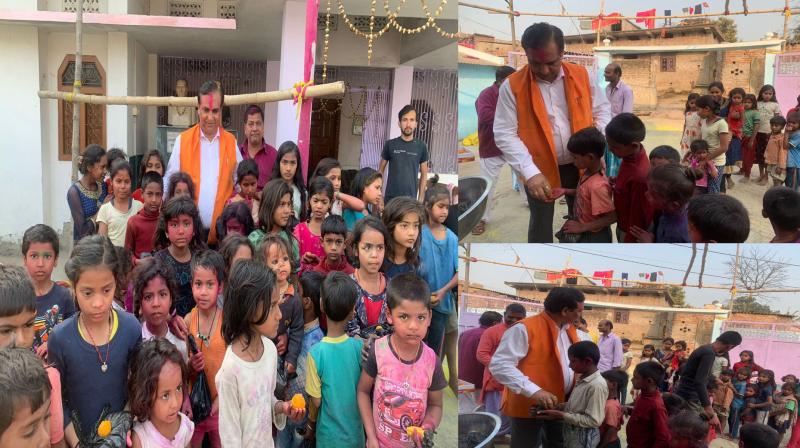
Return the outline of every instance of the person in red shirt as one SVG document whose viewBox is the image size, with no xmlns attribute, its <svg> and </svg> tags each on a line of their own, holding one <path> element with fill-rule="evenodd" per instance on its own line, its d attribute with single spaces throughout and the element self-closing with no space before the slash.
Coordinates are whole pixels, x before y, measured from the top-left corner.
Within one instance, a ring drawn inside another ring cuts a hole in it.
<svg viewBox="0 0 800 448">
<path fill-rule="evenodd" d="M 145 254 L 150 254 L 153 249 L 154 237 L 158 222 L 163 195 L 163 177 L 156 172 L 151 171 L 144 174 L 142 178 L 142 194 L 144 206 L 137 214 L 129 218 L 126 233 L 124 247 L 131 251 L 134 265 Z"/>
<path fill-rule="evenodd" d="M 315 266 L 311 270 L 326 275 L 332 271 L 341 271 L 348 275 L 354 274 L 354 269 L 347 260 L 347 258 L 344 254 L 344 247 L 346 243 L 347 233 L 347 228 L 344 219 L 338 215 L 329 215 L 322 222 L 320 233 L 320 239 L 326 256 Z"/>
<path fill-rule="evenodd" d="M 647 179 L 650 168 L 648 156 L 641 143 L 645 139 L 646 131 L 644 123 L 637 117 L 630 113 L 623 113 L 612 118 L 605 130 L 610 151 L 622 160 L 617 178 L 614 185 L 614 201 L 617 217 L 617 242 L 636 243 L 636 238 L 630 232 L 631 227 L 649 228 L 652 220 L 652 208 L 646 197 L 647 187 Z"/>
<path fill-rule="evenodd" d="M 474 385 L 474 393 L 468 398 L 476 404 L 481 394 L 483 381 L 484 367 L 477 359 L 477 351 L 480 340 L 483 334 L 487 329 L 499 324 L 503 321 L 503 317 L 500 313 L 493 311 L 485 311 L 479 319 L 479 327 L 470 329 L 463 332 L 459 335 L 458 344 L 458 379 Z"/>
<path fill-rule="evenodd" d="M 728 109 L 726 118 L 731 136 L 731 140 L 729 145 L 729 149 L 726 153 L 725 176 L 725 180 L 727 183 L 727 188 L 733 188 L 734 182 L 730 179 L 733 172 L 733 166 L 742 166 L 742 133 L 745 113 L 743 101 L 746 94 L 743 88 L 734 88 L 729 92 L 730 102 Z"/>
<path fill-rule="evenodd" d="M 667 422 L 667 413 L 658 386 L 663 378 L 664 370 L 660 363 L 650 362 L 645 362 L 637 365 L 633 373 L 632 382 L 633 389 L 642 391 L 634 405 L 626 428 L 627 442 L 629 448 L 665 448 L 669 446 L 671 437 Z M 630 407 L 625 408 L 630 411 Z"/>
<path fill-rule="evenodd" d="M 754 355 L 752 351 L 748 350 L 742 350 L 739 355 L 741 361 L 734 363 L 732 371 L 738 372 L 740 368 L 747 368 L 750 370 L 750 374 L 751 382 L 755 382 L 755 380 L 759 374 L 764 368 L 755 363 L 754 359 Z"/>
</svg>

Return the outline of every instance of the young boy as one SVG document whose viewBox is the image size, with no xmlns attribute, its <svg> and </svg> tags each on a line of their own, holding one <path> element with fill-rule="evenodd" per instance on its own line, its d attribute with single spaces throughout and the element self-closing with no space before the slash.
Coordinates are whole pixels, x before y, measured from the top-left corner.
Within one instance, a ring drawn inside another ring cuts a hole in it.
<svg viewBox="0 0 800 448">
<path fill-rule="evenodd" d="M 662 145 L 654 148 L 649 155 L 649 159 L 651 170 L 659 166 L 670 164 L 680 164 L 681 160 L 680 152 L 674 148 L 668 145 Z"/>
<path fill-rule="evenodd" d="M 143 257 L 150 256 L 153 250 L 154 235 L 158 224 L 163 195 L 163 177 L 156 172 L 150 172 L 144 173 L 141 184 L 143 201 L 143 207 L 137 214 L 129 218 L 126 231 L 124 247 L 132 252 L 134 265 Z"/>
<path fill-rule="evenodd" d="M 21 432 L 30 433 L 30 425 L 49 425 L 49 431 L 44 430 L 49 436 L 43 446 L 65 446 L 64 414 L 62 407 L 60 375 L 57 369 L 51 367 L 45 369 L 44 380 L 37 373 L 36 379 L 25 370 L 25 379 L 16 377 L 20 371 L 18 362 L 0 357 L 0 447 L 32 446 L 31 442 L 16 442 Z M 0 349 L 11 349 L 18 348 L 29 352 L 35 338 L 34 324 L 37 314 L 37 300 L 32 284 L 22 268 L 0 264 Z M 43 394 L 40 401 L 29 396 L 29 408 L 40 402 L 36 409 L 27 409 L 19 403 L 24 403 L 17 387 L 23 384 L 33 385 L 35 381 L 47 383 L 47 393 Z M 26 416 L 24 425 L 16 419 L 21 416 Z M 34 364 L 42 369 L 43 363 L 38 359 Z M 45 417 L 48 408 L 50 415 L 48 423 Z M 41 403 L 48 403 L 48 395 L 50 399 L 48 406 L 42 406 Z M 10 426 L 4 427 L 3 422 L 9 422 Z M 71 437 L 71 440 L 77 443 L 77 437 Z M 52 395 L 50 391 L 52 385 Z"/>
<path fill-rule="evenodd" d="M 749 235 L 750 223 L 748 212 L 740 201 L 728 195 L 706 194 L 691 198 L 688 205 L 688 230 L 693 243 L 715 242 L 720 243 L 742 243 L 746 241 Z"/>
<path fill-rule="evenodd" d="M 340 446 L 344 448 L 360 448 L 365 446 L 364 428 L 358 412 L 356 389 L 361 373 L 361 340 L 349 337 L 345 331 L 346 323 L 351 319 L 358 294 L 356 284 L 347 274 L 333 271 L 322 283 L 320 313 L 324 312 L 328 320 L 328 334 L 319 343 L 311 347 L 307 361 L 305 388 L 311 399 L 305 436 L 311 438 L 316 433 L 317 446 L 322 447 Z"/>
<path fill-rule="evenodd" d="M 600 428 L 600 441 L 599 448 L 620 448 L 621 446 L 618 433 L 623 423 L 623 411 L 618 398 L 620 391 L 622 385 L 627 383 L 627 378 L 624 372 L 617 370 L 609 370 L 601 374 L 607 383 L 609 393 L 605 406 L 605 417 Z"/>
<path fill-rule="evenodd" d="M 800 190 L 800 131 L 800 112 L 791 112 L 786 118 L 786 135 L 787 141 L 786 148 L 787 152 L 786 171 L 786 176 L 785 185 L 796 191 Z"/>
<path fill-rule="evenodd" d="M 624 381 L 621 385 L 619 392 L 620 392 L 620 403 L 624 406 L 626 402 L 628 393 L 628 385 L 633 373 L 635 366 L 633 362 L 634 354 L 630 351 L 631 343 L 630 339 L 624 338 L 621 339 L 623 350 L 623 362 L 620 370 L 626 374 Z"/>
<path fill-rule="evenodd" d="M 68 289 L 53 282 L 51 278 L 52 273 L 58 261 L 59 249 L 59 241 L 58 236 L 52 228 L 43 224 L 37 224 L 26 230 L 23 236 L 21 249 L 25 268 L 33 284 L 36 295 L 36 318 L 34 324 L 34 335 L 33 347 L 37 354 L 44 359 L 47 353 L 47 342 L 50 332 L 55 326 L 71 316 L 75 311 L 74 301 L 71 293 Z"/>
<path fill-rule="evenodd" d="M 782 185 L 786 177 L 786 166 L 787 156 L 786 139 L 782 132 L 786 123 L 786 119 L 781 116 L 775 116 L 770 119 L 771 134 L 766 148 L 765 159 L 767 166 L 767 171 L 773 179 L 773 186 Z"/>
<path fill-rule="evenodd" d="M 772 428 L 766 425 L 758 423 L 747 423 L 742 426 L 741 431 L 741 437 L 739 443 L 739 448 L 778 448 L 781 441 L 780 434 Z"/>
<path fill-rule="evenodd" d="M 667 424 L 667 413 L 658 386 L 663 378 L 664 370 L 660 363 L 652 362 L 644 362 L 637 365 L 634 371 L 632 382 L 633 388 L 642 392 L 636 401 L 626 428 L 627 439 L 628 445 L 632 447 L 645 446 L 667 446 L 670 440 L 670 434 Z"/>
<path fill-rule="evenodd" d="M 630 228 L 635 226 L 644 229 L 649 228 L 652 220 L 652 209 L 645 195 L 647 191 L 647 180 L 650 164 L 646 152 L 641 143 L 645 139 L 646 131 L 644 123 L 632 113 L 623 113 L 614 117 L 607 126 L 605 132 L 610 151 L 622 160 L 614 187 L 614 203 L 617 215 L 617 242 L 636 243 L 636 238 L 629 232 Z"/>
<path fill-rule="evenodd" d="M 610 225 L 617 221 L 612 198 L 612 188 L 603 170 L 603 157 L 605 153 L 606 142 L 601 132 L 594 127 L 589 127 L 579 131 L 571 136 L 566 147 L 573 156 L 575 165 L 579 170 L 583 170 L 583 175 L 579 181 L 577 189 L 561 189 L 564 194 L 577 196 L 575 201 L 574 218 L 566 222 L 562 230 L 568 234 L 577 234 L 579 243 L 613 243 Z"/>
<path fill-rule="evenodd" d="M 387 321 L 393 327 L 394 333 L 375 340 L 370 344 L 357 389 L 358 407 L 367 437 L 367 447 L 379 446 L 389 448 L 409 448 L 421 445 L 425 435 L 438 427 L 441 420 L 443 407 L 443 389 L 448 386 L 439 359 L 432 350 L 422 342 L 430 324 L 431 310 L 431 294 L 427 284 L 412 272 L 393 277 L 386 288 Z M 409 417 L 400 421 L 399 415 L 405 415 Z M 421 429 L 422 433 L 417 429 L 407 430 L 411 426 Z"/>
<path fill-rule="evenodd" d="M 559 410 L 546 410 L 538 411 L 534 418 L 539 418 L 545 420 L 564 420 L 564 446 L 570 447 L 593 448 L 597 446 L 600 441 L 600 434 L 599 427 L 604 422 L 606 403 L 609 398 L 609 391 L 606 380 L 597 369 L 597 365 L 600 359 L 600 352 L 598 346 L 589 341 L 580 341 L 569 347 L 568 352 L 569 366 L 580 378 L 575 385 L 563 411 Z"/>
<path fill-rule="evenodd" d="M 20 349 L 0 349 L 0 447 L 5 448 L 20 447 L 49 448 L 51 444 L 48 417 L 49 405 L 51 398 L 51 385 L 42 363 L 30 350 Z"/>
<path fill-rule="evenodd" d="M 353 275 L 354 269 L 349 263 L 344 253 L 345 242 L 347 237 L 347 228 L 344 220 L 341 216 L 331 214 L 324 219 L 321 228 L 321 241 L 326 256 L 312 270 L 326 275 L 332 271 L 339 271 L 349 275 Z"/>
<path fill-rule="evenodd" d="M 720 421 L 722 433 L 728 432 L 727 424 L 731 405 L 734 398 L 734 390 L 732 386 L 733 371 L 729 369 L 721 370 L 718 380 L 717 387 L 713 394 L 713 402 L 712 406 Z"/>
<path fill-rule="evenodd" d="M 769 219 L 774 231 L 775 237 L 769 242 L 774 243 L 791 243 L 800 242 L 800 193 L 783 186 L 776 186 L 771 188 L 764 194 L 763 203 L 762 216 Z"/>
</svg>

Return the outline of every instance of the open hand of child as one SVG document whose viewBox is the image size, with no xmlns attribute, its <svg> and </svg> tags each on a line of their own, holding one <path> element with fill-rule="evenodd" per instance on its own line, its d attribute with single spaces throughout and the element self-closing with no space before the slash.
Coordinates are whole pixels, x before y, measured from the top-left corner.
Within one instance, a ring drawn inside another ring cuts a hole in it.
<svg viewBox="0 0 800 448">
<path fill-rule="evenodd" d="M 532 418 L 542 420 L 563 420 L 565 412 L 558 410 L 541 410 Z"/>
<path fill-rule="evenodd" d="M 653 234 L 642 229 L 637 226 L 632 226 L 629 231 L 637 240 L 637 242 L 642 243 L 654 243 L 654 236 Z"/>
<path fill-rule="evenodd" d="M 286 415 L 291 420 L 295 422 L 301 421 L 304 417 L 306 412 L 306 408 L 296 408 L 292 407 L 290 402 L 281 401 L 276 404 L 276 411 L 278 414 L 282 413 Z"/>
<path fill-rule="evenodd" d="M 303 264 L 311 264 L 315 265 L 319 263 L 319 258 L 317 255 L 310 252 L 305 252 L 307 253 L 303 254 L 302 261 Z"/>
<path fill-rule="evenodd" d="M 48 351 L 47 350 L 47 343 L 45 340 L 36 350 L 36 355 L 42 359 L 46 359 Z"/>
<path fill-rule="evenodd" d="M 553 188 L 550 194 L 550 200 L 552 201 L 557 199 L 565 195 L 568 191 L 568 189 L 562 188 Z"/>
<path fill-rule="evenodd" d="M 573 220 L 569 220 L 564 224 L 563 229 L 565 233 L 574 234 L 579 234 L 585 232 L 586 230 L 583 224 L 578 221 Z"/>
<path fill-rule="evenodd" d="M 188 328 L 183 318 L 176 315 L 171 318 L 169 322 L 169 327 L 171 332 L 180 339 L 186 339 L 189 333 Z"/>
<path fill-rule="evenodd" d="M 288 345 L 288 334 L 284 333 L 277 336 L 276 341 L 277 339 L 276 348 L 278 356 L 282 356 L 286 353 Z"/>
</svg>

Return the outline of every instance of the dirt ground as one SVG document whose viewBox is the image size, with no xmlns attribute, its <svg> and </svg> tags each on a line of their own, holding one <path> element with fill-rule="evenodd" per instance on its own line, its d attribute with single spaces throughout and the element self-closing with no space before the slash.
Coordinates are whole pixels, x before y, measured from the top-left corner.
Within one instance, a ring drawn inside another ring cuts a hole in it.
<svg viewBox="0 0 800 448">
<path fill-rule="evenodd" d="M 512 175 L 509 167 L 505 165 L 500 176 L 494 197 L 490 198 L 489 205 L 493 206 L 491 221 L 486 227 L 486 232 L 482 236 L 469 235 L 463 241 L 467 242 L 488 243 L 526 243 L 529 214 L 527 203 L 520 194 L 512 189 Z M 763 195 L 769 186 L 762 186 L 754 183 L 744 184 L 737 184 L 727 193 L 743 202 L 750 215 L 751 229 L 747 243 L 768 243 L 775 235 L 768 220 L 761 216 Z M 679 147 L 683 124 L 680 115 L 680 111 L 670 110 L 656 116 L 642 117 L 647 129 L 647 136 L 643 144 L 648 151 L 657 146 L 666 144 L 675 147 Z M 459 164 L 459 177 L 480 176 L 480 166 L 477 160 Z M 554 217 L 554 233 L 565 223 L 563 218 L 567 213 L 566 203 L 557 202 Z M 477 155 L 477 147 L 470 147 L 469 149 Z M 740 175 L 732 178 L 738 182 Z"/>
</svg>

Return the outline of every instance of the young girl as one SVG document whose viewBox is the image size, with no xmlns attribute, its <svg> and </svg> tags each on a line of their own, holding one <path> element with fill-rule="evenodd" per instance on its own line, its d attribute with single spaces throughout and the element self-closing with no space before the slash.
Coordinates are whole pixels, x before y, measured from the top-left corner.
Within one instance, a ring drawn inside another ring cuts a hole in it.
<svg viewBox="0 0 800 448">
<path fill-rule="evenodd" d="M 750 372 L 748 368 L 744 367 L 736 371 L 736 376 L 729 386 L 733 389 L 734 397 L 731 404 L 728 421 L 729 432 L 732 438 L 738 438 L 738 434 L 741 421 L 741 414 L 745 404 L 745 394 Z"/>
<path fill-rule="evenodd" d="M 67 193 L 67 201 L 70 209 L 73 222 L 73 241 L 76 242 L 85 236 L 96 233 L 96 216 L 101 206 L 105 201 L 107 193 L 107 187 L 103 180 L 106 169 L 106 151 L 97 144 L 88 145 L 84 153 L 79 159 L 78 169 L 82 176 L 78 181 L 72 184 Z"/>
<path fill-rule="evenodd" d="M 748 406 L 756 411 L 756 422 L 763 424 L 767 424 L 768 417 L 773 404 L 773 394 L 776 389 L 776 384 L 774 378 L 774 372 L 770 370 L 761 370 L 758 375 L 758 394 L 755 403 L 748 405 Z"/>
<path fill-rule="evenodd" d="M 192 253 L 198 250 L 206 248 L 203 235 L 198 209 L 192 200 L 184 197 L 178 197 L 169 200 L 165 205 L 159 220 L 154 242 L 155 256 L 163 260 L 173 269 L 178 288 L 174 303 L 177 314 L 183 318 L 195 305 L 191 289 L 191 282 L 192 276 L 190 263 L 192 259 Z"/>
<path fill-rule="evenodd" d="M 122 412 L 127 400 L 126 387 L 130 354 L 141 341 L 141 327 L 133 315 L 111 309 L 117 287 L 117 274 L 119 262 L 115 248 L 107 237 L 95 235 L 84 238 L 76 244 L 64 269 L 72 285 L 78 312 L 54 329 L 48 338 L 48 360 L 60 371 L 62 387 L 62 397 L 66 406 L 75 413 L 73 420 L 82 446 L 93 439 L 104 407 L 111 413 Z"/>
<path fill-rule="evenodd" d="M 642 354 L 641 354 L 639 363 L 648 362 L 659 362 L 655 355 L 655 346 L 651 344 L 644 344 L 643 349 Z"/>
<path fill-rule="evenodd" d="M 194 182 L 188 174 L 184 172 L 178 172 L 171 175 L 168 181 L 167 193 L 166 198 L 169 199 L 176 197 L 187 197 L 195 201 L 196 198 Z"/>
<path fill-rule="evenodd" d="M 381 326 L 387 329 L 386 296 L 386 287 L 387 281 L 380 269 L 383 264 L 388 235 L 385 226 L 377 217 L 368 216 L 357 222 L 352 236 L 351 251 L 355 260 L 355 271 L 352 277 L 357 282 L 359 296 L 356 302 L 354 317 L 346 326 L 347 333 L 351 336 L 361 335 L 363 331 L 371 327 Z"/>
<path fill-rule="evenodd" d="M 294 229 L 294 235 L 299 245 L 299 253 L 301 257 L 300 273 L 312 268 L 325 258 L 325 253 L 321 241 L 321 232 L 322 222 L 328 214 L 334 197 L 333 185 L 329 180 L 323 177 L 317 177 L 312 179 L 308 189 L 309 204 L 308 222 L 300 222 Z"/>
<path fill-rule="evenodd" d="M 228 234 L 234 234 L 246 236 L 250 235 L 255 228 L 254 220 L 251 214 L 250 210 L 244 202 L 234 202 L 226 205 L 217 221 L 215 229 L 217 236 L 217 241 L 222 241 Z"/>
<path fill-rule="evenodd" d="M 227 347 L 223 361 L 215 380 L 219 395 L 219 419 L 220 435 L 227 445 L 239 447 L 274 447 L 271 422 L 280 430 L 284 428 L 287 416 L 294 421 L 302 420 L 306 410 L 292 407 L 289 402 L 277 400 L 274 395 L 278 359 L 275 346 L 270 339 L 276 337 L 282 315 L 280 308 L 276 276 L 260 262 L 253 260 L 243 260 L 234 266 L 225 291 L 222 332 Z"/>
<path fill-rule="evenodd" d="M 425 205 L 427 217 L 427 224 L 423 225 L 420 252 L 421 266 L 420 270 L 421 276 L 428 284 L 432 294 L 432 311 L 431 322 L 426 342 L 434 351 L 437 355 L 441 355 L 447 319 L 455 312 L 454 301 L 451 292 L 453 287 L 457 285 L 458 243 L 456 235 L 443 225 L 449 215 L 450 193 L 444 185 L 434 184 L 425 191 Z"/>
<path fill-rule="evenodd" d="M 354 209 L 347 208 L 343 210 L 342 215 L 349 231 L 353 230 L 357 221 L 362 218 L 368 215 L 380 216 L 380 211 L 382 207 L 382 192 L 383 180 L 380 173 L 369 167 L 365 167 L 358 171 L 352 182 L 351 189 L 351 193 L 360 199 L 366 205 L 361 212 Z"/>
<path fill-rule="evenodd" d="M 144 202 L 143 198 L 142 179 L 145 173 L 150 172 L 155 172 L 163 177 L 165 164 L 162 156 L 159 150 L 153 149 L 148 152 L 143 158 L 146 162 L 141 165 L 139 177 L 139 182 L 140 188 L 138 188 L 133 192 L 132 197 L 140 202 Z"/>
<path fill-rule="evenodd" d="M 259 212 L 259 227 L 249 234 L 249 238 L 254 247 L 259 250 L 261 244 L 268 234 L 275 233 L 282 237 L 290 246 L 290 257 L 294 268 L 293 273 L 299 268 L 299 247 L 297 239 L 287 230 L 292 214 L 292 189 L 287 183 L 280 179 L 273 179 L 267 183 L 262 191 L 262 203 Z"/>
<path fill-rule="evenodd" d="M 747 384 L 745 393 L 744 406 L 741 412 L 741 424 L 757 422 L 757 418 L 755 406 L 758 400 L 759 388 L 758 384 Z"/>
<path fill-rule="evenodd" d="M 389 202 L 383 212 L 382 219 L 389 235 L 386 246 L 386 255 L 384 261 L 383 271 L 389 280 L 395 276 L 403 273 L 415 271 L 419 265 L 419 258 L 420 232 L 425 214 L 423 207 L 415 199 L 408 197 L 398 197 Z"/>
<path fill-rule="evenodd" d="M 725 153 L 727 152 L 730 140 L 730 135 L 727 123 L 724 119 L 718 116 L 719 104 L 710 94 L 697 99 L 696 104 L 698 109 L 698 113 L 701 118 L 701 138 L 707 142 L 709 147 L 709 157 L 717 168 L 718 172 L 723 172 L 725 163 Z M 723 176 L 718 176 L 708 183 L 708 193 L 721 193 L 722 181 Z"/>
<path fill-rule="evenodd" d="M 731 136 L 731 139 L 728 152 L 726 152 L 725 179 L 727 183 L 727 188 L 733 188 L 734 184 L 730 176 L 733 172 L 733 168 L 738 165 L 741 166 L 742 158 L 741 150 L 743 121 L 745 113 L 743 103 L 745 93 L 744 89 L 736 87 L 730 91 L 730 101 L 726 118 Z"/>
<path fill-rule="evenodd" d="M 128 162 L 123 160 L 119 160 L 111 167 L 111 180 L 114 190 L 114 194 L 111 201 L 101 206 L 97 216 L 98 228 L 98 233 L 109 237 L 114 245 L 120 247 L 124 246 L 128 219 L 140 211 L 143 206 L 142 202 L 135 200 L 130 196 L 131 178 L 131 168 Z"/>
<path fill-rule="evenodd" d="M 746 94 L 743 101 L 745 111 L 744 122 L 742 128 L 742 167 L 740 172 L 735 174 L 740 174 L 746 177 L 742 180 L 749 182 L 752 166 L 755 161 L 756 147 L 756 132 L 760 125 L 760 114 L 757 109 L 757 100 L 754 94 Z"/>
<path fill-rule="evenodd" d="M 242 202 L 248 207 L 254 222 L 258 220 L 258 212 L 260 202 L 257 197 L 257 187 L 259 176 L 258 166 L 255 161 L 251 159 L 247 159 L 240 162 L 237 168 L 237 181 L 241 190 L 228 200 L 227 204 Z M 218 237 L 218 242 L 222 239 Z"/>
<path fill-rule="evenodd" d="M 131 413 L 136 419 L 131 435 L 132 447 L 137 448 L 162 447 L 184 448 L 189 446 L 195 425 L 187 416 L 180 412 L 184 400 L 187 377 L 187 367 L 183 357 L 173 344 L 162 339 L 156 338 L 143 342 L 133 356 L 127 384 Z"/>
<path fill-rule="evenodd" d="M 143 259 L 137 266 L 132 275 L 134 283 L 134 302 L 133 307 L 134 315 L 142 321 L 142 339 L 147 340 L 154 337 L 166 339 L 174 345 L 182 355 L 184 362 L 188 360 L 187 346 L 184 340 L 173 334 L 168 324 L 169 318 L 174 308 L 172 299 L 175 295 L 177 288 L 175 281 L 175 275 L 170 266 L 164 263 L 161 259 L 152 257 Z"/>
<path fill-rule="evenodd" d="M 756 140 L 756 154 L 755 163 L 759 164 L 759 168 L 760 176 L 758 180 L 759 184 L 766 185 L 769 176 L 767 172 L 764 157 L 769 137 L 772 133 L 770 123 L 771 118 L 781 114 L 781 110 L 776 98 L 775 90 L 773 86 L 766 84 L 760 90 L 757 99 L 757 108 L 759 112 L 759 125 L 757 129 Z"/>
<path fill-rule="evenodd" d="M 696 182 L 705 176 L 700 169 L 672 164 L 667 164 L 651 170 L 648 176 L 648 189 L 645 194 L 655 213 L 653 221 L 648 233 L 633 225 L 630 230 L 639 242 L 674 243 L 686 243 L 691 242 L 688 229 L 688 216 L 687 205 L 695 190 Z M 693 145 L 699 142 L 695 141 Z"/>
<path fill-rule="evenodd" d="M 280 310 L 283 317 L 277 331 L 277 337 L 273 338 L 276 344 L 277 353 L 282 363 L 279 368 L 284 369 L 286 373 L 291 374 L 295 372 L 303 338 L 303 316 L 302 299 L 296 287 L 296 281 L 292 275 L 293 271 L 290 258 L 288 254 L 289 248 L 285 240 L 277 235 L 269 235 L 262 242 L 260 248 L 266 266 L 275 273 L 280 301 Z"/>
<path fill-rule="evenodd" d="M 740 352 L 740 361 L 733 364 L 733 370 L 737 372 L 744 367 L 748 368 L 750 372 L 750 381 L 754 383 L 757 382 L 757 378 L 759 374 L 763 369 L 762 367 L 755 363 L 754 358 L 753 352 L 749 350 L 744 350 Z"/>
<path fill-rule="evenodd" d="M 291 187 L 292 193 L 291 197 L 292 201 L 292 208 L 295 219 L 301 222 L 306 221 L 307 217 L 305 208 L 306 200 L 306 191 L 302 173 L 302 164 L 300 152 L 298 147 L 293 141 L 285 141 L 279 148 L 273 168 L 271 180 L 281 179 Z"/>
<path fill-rule="evenodd" d="M 327 178 L 333 184 L 334 192 L 334 201 L 331 207 L 331 213 L 337 215 L 341 216 L 345 207 L 359 212 L 363 210 L 365 206 L 362 200 L 351 195 L 345 194 L 340 191 L 342 180 L 342 173 L 341 166 L 338 160 L 334 158 L 323 158 L 318 163 L 314 172 L 311 177 L 312 180 L 319 176 Z"/>
<path fill-rule="evenodd" d="M 422 436 L 414 430 L 411 436 L 405 428 L 412 426 L 419 427 L 426 432 L 437 429 L 442 413 L 443 390 L 447 385 L 441 365 L 432 349 L 422 342 L 421 337 L 427 330 L 431 311 L 430 292 L 423 280 L 412 274 L 405 274 L 394 278 L 387 294 L 389 321 L 393 326 L 395 332 L 376 340 L 368 349 L 368 354 L 358 383 L 357 400 L 369 447 L 412 447 L 422 445 Z M 395 414 L 400 408 L 405 416 L 405 423 L 398 424 Z"/>
<path fill-rule="evenodd" d="M 117 160 L 127 161 L 127 155 L 119 148 L 113 147 L 108 150 L 106 154 L 107 160 L 107 167 L 111 168 Z M 110 175 L 107 175 L 104 180 L 107 186 L 108 192 L 109 197 L 113 196 L 113 186 Z"/>
<path fill-rule="evenodd" d="M 715 81 L 710 83 L 706 93 L 713 98 L 719 106 L 720 113 L 718 114 L 723 118 L 727 116 L 727 112 L 729 104 L 728 99 L 724 97 L 725 89 L 722 82 L 718 81 Z"/>
<path fill-rule="evenodd" d="M 780 395 L 776 400 L 776 409 L 769 414 L 774 417 L 774 423 L 773 427 L 777 430 L 782 437 L 792 428 L 797 418 L 797 399 L 794 395 L 795 384 L 791 382 L 786 382 L 781 386 Z"/>
<path fill-rule="evenodd" d="M 690 93 L 688 96 L 685 107 L 685 120 L 680 147 L 682 156 L 686 155 L 689 152 L 691 143 L 695 140 L 700 138 L 701 127 L 700 118 L 697 112 L 696 101 L 700 96 L 698 93 Z"/>
<path fill-rule="evenodd" d="M 230 234 L 222 240 L 219 251 L 222 256 L 225 263 L 226 269 L 225 276 L 229 276 L 234 263 L 243 259 L 250 259 L 254 258 L 254 249 L 248 238 L 246 236 L 235 234 Z"/>
</svg>

